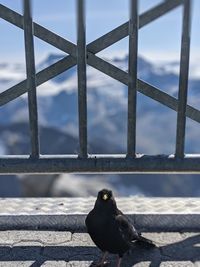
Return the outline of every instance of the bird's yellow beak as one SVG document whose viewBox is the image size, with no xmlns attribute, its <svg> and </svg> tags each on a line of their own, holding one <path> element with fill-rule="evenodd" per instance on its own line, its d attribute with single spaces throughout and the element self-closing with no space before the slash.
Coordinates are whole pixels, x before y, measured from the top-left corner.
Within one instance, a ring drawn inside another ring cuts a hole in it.
<svg viewBox="0 0 200 267">
<path fill-rule="evenodd" d="M 108 195 L 106 194 L 104 194 L 102 198 L 104 199 L 102 200 L 107 200 L 108 199 Z"/>
</svg>

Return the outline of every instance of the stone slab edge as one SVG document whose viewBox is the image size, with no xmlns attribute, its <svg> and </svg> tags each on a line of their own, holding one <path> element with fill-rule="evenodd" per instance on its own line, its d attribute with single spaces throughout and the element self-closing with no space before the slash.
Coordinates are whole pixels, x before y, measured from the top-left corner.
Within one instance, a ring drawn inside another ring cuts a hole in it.
<svg viewBox="0 0 200 267">
<path fill-rule="evenodd" d="M 0 215 L 0 231 L 9 230 L 46 230 L 59 231 L 82 232 L 86 232 L 85 221 L 86 215 L 81 214 L 81 215 L 76 214 L 68 215 L 70 214 L 64 215 L 60 215 Z M 194 232 L 200 232 L 200 214 L 135 214 L 130 214 L 126 216 L 128 216 L 138 230 L 142 232 Z"/>
</svg>

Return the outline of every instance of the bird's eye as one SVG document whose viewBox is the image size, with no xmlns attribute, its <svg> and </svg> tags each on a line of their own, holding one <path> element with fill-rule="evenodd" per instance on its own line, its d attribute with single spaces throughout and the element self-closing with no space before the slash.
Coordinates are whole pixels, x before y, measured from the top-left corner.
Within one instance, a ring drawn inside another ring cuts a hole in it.
<svg viewBox="0 0 200 267">
<path fill-rule="evenodd" d="M 102 197 L 103 200 L 107 200 L 108 199 L 108 195 L 106 194 L 105 193 Z"/>
</svg>

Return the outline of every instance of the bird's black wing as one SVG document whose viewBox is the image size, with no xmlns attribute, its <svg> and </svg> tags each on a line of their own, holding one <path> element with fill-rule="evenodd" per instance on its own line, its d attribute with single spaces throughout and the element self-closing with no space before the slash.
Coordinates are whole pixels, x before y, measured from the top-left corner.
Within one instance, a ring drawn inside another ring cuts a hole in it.
<svg viewBox="0 0 200 267">
<path fill-rule="evenodd" d="M 118 224 L 119 229 L 124 239 L 128 241 L 138 240 L 139 239 L 139 235 L 137 231 L 125 215 L 121 214 L 120 214 L 116 216 L 116 220 Z"/>
<path fill-rule="evenodd" d="M 125 215 L 124 216 L 122 212 L 121 214 L 120 214 L 116 216 L 116 220 L 118 223 L 119 229 L 124 240 L 129 241 L 127 242 L 136 241 L 141 242 L 141 243 L 149 246 L 154 247 L 156 246 L 153 241 L 150 240 L 142 236 L 141 233 L 138 232 Z"/>
</svg>

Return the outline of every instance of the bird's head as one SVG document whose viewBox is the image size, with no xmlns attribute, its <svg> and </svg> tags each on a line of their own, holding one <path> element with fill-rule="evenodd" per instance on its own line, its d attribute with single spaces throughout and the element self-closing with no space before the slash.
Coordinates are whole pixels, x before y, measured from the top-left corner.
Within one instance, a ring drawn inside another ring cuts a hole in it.
<svg viewBox="0 0 200 267">
<path fill-rule="evenodd" d="M 102 201 L 109 201 L 113 196 L 113 195 L 112 191 L 107 189 L 102 189 L 104 190 L 99 191 L 98 196 L 97 198 Z"/>
<path fill-rule="evenodd" d="M 98 192 L 98 194 L 96 202 L 96 206 L 101 207 L 105 209 L 114 209 L 112 208 L 116 209 L 116 204 L 112 191 L 107 189 L 102 189 L 102 190 Z"/>
</svg>

